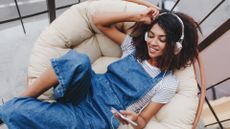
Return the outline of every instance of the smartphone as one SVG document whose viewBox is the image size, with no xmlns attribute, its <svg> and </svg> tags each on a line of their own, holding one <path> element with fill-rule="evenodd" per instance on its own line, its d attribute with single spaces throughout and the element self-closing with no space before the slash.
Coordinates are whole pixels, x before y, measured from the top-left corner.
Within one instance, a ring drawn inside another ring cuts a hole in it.
<svg viewBox="0 0 230 129">
<path fill-rule="evenodd" d="M 111 110 L 115 112 L 124 120 L 135 126 L 137 126 L 137 123 L 131 120 L 120 113 L 119 111 L 112 107 Z"/>
</svg>

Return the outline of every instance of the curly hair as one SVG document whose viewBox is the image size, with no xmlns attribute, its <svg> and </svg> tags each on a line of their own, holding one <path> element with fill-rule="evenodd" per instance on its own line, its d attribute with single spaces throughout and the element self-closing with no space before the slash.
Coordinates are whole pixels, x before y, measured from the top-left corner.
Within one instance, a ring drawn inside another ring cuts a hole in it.
<svg viewBox="0 0 230 129">
<path fill-rule="evenodd" d="M 161 71 L 170 70 L 174 71 L 177 69 L 184 68 L 194 63 L 196 58 L 198 57 L 198 29 L 201 33 L 201 30 L 199 26 L 195 20 L 191 17 L 182 13 L 177 13 L 173 12 L 180 17 L 184 24 L 184 38 L 182 44 L 183 47 L 179 54 L 175 55 L 174 50 L 176 43 L 180 38 L 182 34 L 182 26 L 178 19 L 173 15 L 169 13 L 165 14 L 166 15 L 161 15 L 150 24 L 149 25 L 142 23 L 137 23 L 131 28 L 133 29 L 130 35 L 133 37 L 133 45 L 134 45 L 136 49 L 135 53 L 135 57 L 140 61 L 151 59 L 150 58 L 148 54 L 148 50 L 146 41 L 144 40 L 144 36 L 145 32 L 147 32 L 151 29 L 153 25 L 157 24 L 165 31 L 166 35 L 166 47 L 163 53 L 160 57 L 157 57 L 157 67 L 161 69 Z M 167 11 L 162 11 L 165 12 Z"/>
</svg>

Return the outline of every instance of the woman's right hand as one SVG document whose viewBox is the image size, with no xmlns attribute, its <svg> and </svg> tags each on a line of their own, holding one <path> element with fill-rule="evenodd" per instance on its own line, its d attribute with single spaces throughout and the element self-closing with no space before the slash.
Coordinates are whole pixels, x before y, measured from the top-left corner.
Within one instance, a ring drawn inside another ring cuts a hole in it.
<svg viewBox="0 0 230 129">
<path fill-rule="evenodd" d="M 145 24 L 151 24 L 152 21 L 156 19 L 155 18 L 159 15 L 159 10 L 155 8 L 151 8 L 153 7 L 149 8 L 148 8 L 142 12 L 141 13 L 139 16 L 139 22 L 141 22 Z"/>
</svg>

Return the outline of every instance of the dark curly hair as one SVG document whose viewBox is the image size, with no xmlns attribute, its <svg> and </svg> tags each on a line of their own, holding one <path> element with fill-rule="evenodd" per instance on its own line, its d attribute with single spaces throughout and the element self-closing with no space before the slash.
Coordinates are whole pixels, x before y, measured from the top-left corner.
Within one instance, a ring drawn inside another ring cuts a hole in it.
<svg viewBox="0 0 230 129">
<path fill-rule="evenodd" d="M 148 54 L 147 44 L 145 40 L 144 41 L 144 36 L 145 32 L 147 32 L 151 29 L 153 25 L 157 24 L 165 31 L 166 35 L 166 47 L 164 51 L 162 56 L 158 57 L 157 62 L 158 66 L 157 67 L 161 69 L 161 71 L 169 70 L 173 71 L 177 69 L 184 68 L 194 63 L 196 58 L 198 57 L 198 29 L 201 33 L 201 30 L 199 26 L 195 20 L 189 16 L 182 13 L 174 12 L 176 15 L 180 17 L 184 24 L 184 39 L 182 43 L 183 48 L 182 49 L 179 54 L 175 55 L 174 50 L 176 43 L 180 38 L 182 33 L 182 26 L 178 19 L 173 15 L 168 12 L 167 14 L 161 15 L 150 24 L 149 25 L 142 23 L 137 23 L 131 28 L 133 29 L 131 34 L 130 34 L 133 39 L 133 45 L 134 45 L 136 49 L 135 53 L 135 57 L 140 61 L 151 59 L 150 58 Z M 161 11 L 161 13 L 166 12 L 168 11 Z"/>
</svg>

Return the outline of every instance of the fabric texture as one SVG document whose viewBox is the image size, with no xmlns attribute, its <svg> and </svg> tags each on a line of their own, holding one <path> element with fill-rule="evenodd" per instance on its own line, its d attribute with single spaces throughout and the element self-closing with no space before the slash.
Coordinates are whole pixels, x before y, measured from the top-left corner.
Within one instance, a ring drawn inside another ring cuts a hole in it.
<svg viewBox="0 0 230 129">
<path fill-rule="evenodd" d="M 111 63 L 117 60 L 121 57 L 122 53 L 120 46 L 119 46 L 106 37 L 96 28 L 92 22 L 92 14 L 97 11 L 121 11 L 119 12 L 128 11 L 141 11 L 146 7 L 132 3 L 124 1 L 116 0 L 103 0 L 97 1 L 91 0 L 73 6 L 65 12 L 59 17 L 46 29 L 42 32 L 35 44 L 33 49 L 31 53 L 30 62 L 28 69 L 28 74 L 29 84 L 33 83 L 47 67 L 51 65 L 50 63 L 50 59 L 59 57 L 64 54 L 71 49 L 75 50 L 88 55 L 91 63 L 92 63 L 92 69 L 97 73 L 103 73 L 107 70 L 107 66 Z M 196 112 L 196 108 L 198 104 L 198 99 L 197 95 L 198 91 L 194 74 L 193 66 L 191 66 L 177 71 L 174 74 L 177 78 L 179 80 L 179 84 L 177 88 L 176 94 L 171 101 L 162 108 L 151 120 L 148 124 L 146 128 L 149 129 L 190 129 Z M 121 29 L 121 28 L 126 32 L 130 31 L 127 29 L 134 24 L 132 23 L 126 23 L 122 24 L 117 24 L 116 26 Z M 42 97 L 42 99 L 52 99 L 52 90 L 48 91 Z M 124 126 L 120 125 L 119 129 L 132 128 L 129 126 Z"/>
</svg>

